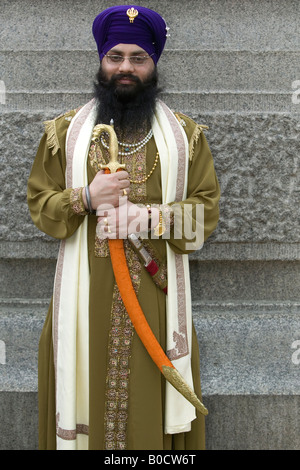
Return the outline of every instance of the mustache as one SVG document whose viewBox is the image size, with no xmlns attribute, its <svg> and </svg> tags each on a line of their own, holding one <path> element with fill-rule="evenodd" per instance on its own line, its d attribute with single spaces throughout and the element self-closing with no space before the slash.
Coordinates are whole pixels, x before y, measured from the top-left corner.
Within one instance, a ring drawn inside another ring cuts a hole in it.
<svg viewBox="0 0 300 470">
<path fill-rule="evenodd" d="M 142 83 L 140 79 L 134 75 L 130 74 L 121 73 L 119 74 L 114 74 L 108 81 L 103 79 L 99 82 L 102 84 L 108 86 L 114 85 L 118 80 L 125 79 L 129 79 L 136 83 L 137 84 L 141 85 Z"/>
</svg>

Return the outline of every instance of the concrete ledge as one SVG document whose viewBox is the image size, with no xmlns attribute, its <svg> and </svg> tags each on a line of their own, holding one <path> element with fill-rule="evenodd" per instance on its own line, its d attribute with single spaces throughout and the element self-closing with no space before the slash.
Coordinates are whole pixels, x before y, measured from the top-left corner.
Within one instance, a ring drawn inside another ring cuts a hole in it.
<svg viewBox="0 0 300 470">
<path fill-rule="evenodd" d="M 202 249 L 195 252 L 189 256 L 190 261 L 223 261 L 227 260 L 250 261 L 274 261 L 278 260 L 285 261 L 296 261 L 300 260 L 300 243 L 278 243 L 266 242 L 267 243 L 236 242 L 221 243 L 213 241 L 213 235 L 204 245 Z M 56 259 L 59 247 L 59 242 L 46 236 L 28 241 L 8 241 L 4 240 L 0 241 L 0 259 L 28 259 L 32 260 L 37 259 Z"/>
<path fill-rule="evenodd" d="M 193 309 L 194 322 L 199 342 L 202 384 L 202 390 L 205 395 L 299 395 L 299 379 L 300 365 L 296 359 L 294 343 L 300 340 L 300 326 L 299 321 L 300 305 L 299 301 L 274 302 L 232 301 L 193 302 Z"/>
<path fill-rule="evenodd" d="M 193 315 L 200 348 L 202 384 L 203 393 L 207 395 L 297 395 L 299 391 L 299 364 L 293 359 L 295 351 L 291 344 L 300 339 L 300 328 L 299 323 L 300 301 L 262 301 L 254 303 L 250 300 L 212 301 L 193 301 Z M 6 347 L 6 360 L 0 364 L 0 391 L 29 392 L 37 390 L 37 368 L 39 339 L 49 303 L 48 299 L 12 299 L 2 299 L 0 306 L 0 340 Z"/>
<path fill-rule="evenodd" d="M 165 85 L 168 92 L 214 92 L 215 90 L 259 93 L 260 92 L 292 92 L 291 87 L 299 62 L 300 53 L 296 51 L 253 51 L 203 50 L 187 49 L 179 50 L 165 51 L 160 60 L 158 69 L 160 78 L 168 78 Z M 99 59 L 96 51 L 80 50 L 59 50 L 47 51 L 40 49 L 36 51 L 6 51 L 0 52 L 0 58 L 3 68 L 1 78 L 7 85 L 8 90 L 13 91 L 23 90 L 41 92 L 73 90 L 77 91 L 90 89 L 99 65 Z M 16 73 L 22 69 L 22 74 Z"/>
<path fill-rule="evenodd" d="M 299 273 L 300 261 L 269 261 L 207 260 L 190 261 L 191 282 L 192 294 L 194 301 L 241 302 L 246 301 L 251 302 L 254 309 L 261 304 L 259 302 L 270 301 L 275 303 L 282 301 L 299 301 L 300 282 Z"/>
<path fill-rule="evenodd" d="M 256 93 L 252 92 L 224 91 L 218 92 L 212 91 L 210 92 L 166 92 L 162 93 L 161 97 L 171 109 L 178 110 L 190 116 L 194 116 L 201 111 L 201 113 L 234 113 L 238 115 L 244 115 L 255 114 L 261 112 L 265 114 L 279 113 L 295 115 L 299 119 L 300 112 L 296 105 L 293 104 L 291 98 L 292 92 L 262 92 Z M 43 92 L 13 92 L 8 91 L 6 94 L 6 104 L 0 108 L 3 113 L 15 111 L 16 112 L 24 111 L 35 112 L 46 111 L 49 115 L 53 117 L 84 104 L 92 98 L 92 94 L 90 91 L 78 92 L 65 92 L 61 91 Z"/>
<path fill-rule="evenodd" d="M 207 450 L 300 450 L 300 396 L 294 396 L 235 396 L 221 395 L 209 396 L 203 395 L 203 401 L 208 408 L 209 414 L 206 419 L 206 444 Z M 37 393 L 0 392 L 0 412 L 1 416 L 0 427 L 0 450 L 38 450 L 38 404 Z"/>
<path fill-rule="evenodd" d="M 208 450 L 300 450 L 300 396 L 287 396 L 283 395 L 267 396 L 246 395 L 242 396 L 219 395 L 211 396 L 203 396 L 203 400 L 209 411 L 206 421 L 206 441 Z"/>
<path fill-rule="evenodd" d="M 266 1 L 251 1 L 237 2 L 233 0 L 219 0 L 208 3 L 203 0 L 190 0 L 186 2 L 175 0 L 163 2 L 159 0 L 137 0 L 135 4 L 144 6 L 158 11 L 166 20 L 170 29 L 170 37 L 167 42 L 167 48 L 197 48 L 201 49 L 209 47 L 221 49 L 251 49 L 255 50 L 298 49 L 298 36 L 294 33 L 298 30 L 300 13 L 298 0 L 287 0 L 283 2 L 273 2 L 270 10 L 270 3 Z M 96 15 L 102 10 L 112 5 L 111 1 L 105 0 L 89 0 L 88 4 L 71 0 L 60 1 L 54 0 L 50 3 L 46 0 L 39 0 L 38 5 L 26 0 L 14 2 L 6 1 L 2 10 L 3 20 L 2 40 L 0 44 L 0 49 L 11 48 L 17 50 L 28 49 L 35 50 L 43 47 L 51 49 L 64 49 L 71 50 L 76 47 L 80 47 L 93 50 L 95 46 L 91 31 L 91 24 Z M 28 25 L 33 25 L 32 29 L 28 33 Z M 124 4 L 131 4 L 127 0 L 123 0 Z"/>
<path fill-rule="evenodd" d="M 1 418 L 0 423 L 0 433 L 1 437 L 0 442 L 0 450 L 37 450 L 38 446 L 38 398 L 36 392 L 0 392 L 0 414 Z"/>
<path fill-rule="evenodd" d="M 253 301 L 253 306 L 262 301 L 295 301 L 299 300 L 300 281 L 299 276 L 299 267 L 300 261 L 296 260 L 241 260 L 212 259 L 204 260 L 200 259 L 190 261 L 191 282 L 192 294 L 194 301 Z M 52 296 L 52 292 L 56 263 L 55 259 L 16 259 L 0 259 L 0 274 L 3 278 L 0 288 L 0 298 L 17 298 L 48 299 Z"/>
<path fill-rule="evenodd" d="M 4 363 L 0 364 L 0 392 L 31 392 L 37 390 L 38 347 L 41 331 L 47 311 L 48 304 L 45 300 L 33 299 L 28 300 L 18 299 L 1 299 L 0 306 L 0 339 L 5 346 L 5 359 Z"/>
<path fill-rule="evenodd" d="M 298 226 L 298 213 L 294 208 L 300 205 L 300 176 L 297 170 L 298 141 L 300 121 L 291 115 L 275 115 L 259 114 L 243 116 L 239 115 L 199 115 L 200 103 L 196 120 L 209 126 L 209 131 L 205 133 L 214 157 L 215 165 L 221 188 L 220 213 L 220 220 L 217 228 L 213 235 L 213 242 L 231 243 L 272 244 L 280 243 L 285 246 L 300 242 L 300 232 L 294 229 Z M 43 131 L 41 113 L 0 113 L 0 123 L 3 129 L 0 139 L 0 144 L 4 150 L 1 156 L 3 163 L 3 170 L 0 181 L 3 201 L 0 211 L 2 226 L 2 240 L 9 242 L 31 241 L 42 238 L 31 221 L 26 201 L 26 185 L 37 147 Z M 16 177 L 11 179 L 12 172 Z M 17 158 L 22 154 L 22 159 Z"/>
<path fill-rule="evenodd" d="M 299 302 L 256 302 L 229 302 L 193 302 L 193 311 L 200 347 L 203 400 L 210 411 L 206 421 L 208 450 L 260 450 L 269 449 L 278 450 L 300 450 L 300 431 L 299 364 L 293 364 L 291 342 L 300 338 L 299 318 L 300 306 Z M 0 365 L 0 414 L 2 418 L 0 424 L 0 450 L 28 450 L 37 448 L 38 419 L 37 402 L 37 357 L 38 341 L 48 304 L 46 300 L 2 299 L 0 321 L 0 339 L 7 344 L 7 362 Z"/>
</svg>

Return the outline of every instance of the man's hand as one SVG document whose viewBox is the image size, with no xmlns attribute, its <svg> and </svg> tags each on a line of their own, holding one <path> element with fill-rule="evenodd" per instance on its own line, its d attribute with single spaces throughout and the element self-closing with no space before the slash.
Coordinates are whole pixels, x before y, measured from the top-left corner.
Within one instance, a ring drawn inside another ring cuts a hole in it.
<svg viewBox="0 0 300 470">
<path fill-rule="evenodd" d="M 124 196 L 124 189 L 126 190 L 127 196 L 130 192 L 130 185 L 129 176 L 126 171 L 119 171 L 115 173 L 109 174 L 105 174 L 103 170 L 98 172 L 93 180 L 89 186 L 90 191 L 91 201 L 92 208 L 96 210 L 98 206 L 105 205 L 110 205 L 116 207 L 119 205 L 119 198 Z M 84 189 L 82 194 L 84 203 L 87 209 L 85 190 Z"/>
<path fill-rule="evenodd" d="M 127 200 L 127 197 L 121 197 L 118 207 L 113 207 L 107 210 L 104 206 L 98 208 L 97 213 L 98 217 L 97 234 L 102 238 L 119 239 L 119 238 L 123 239 L 127 238 L 129 234 L 134 233 L 148 232 L 149 216 L 148 210 L 146 206 L 139 207 Z M 152 222 L 156 225 L 159 219 L 159 210 L 155 207 L 151 212 Z"/>
</svg>

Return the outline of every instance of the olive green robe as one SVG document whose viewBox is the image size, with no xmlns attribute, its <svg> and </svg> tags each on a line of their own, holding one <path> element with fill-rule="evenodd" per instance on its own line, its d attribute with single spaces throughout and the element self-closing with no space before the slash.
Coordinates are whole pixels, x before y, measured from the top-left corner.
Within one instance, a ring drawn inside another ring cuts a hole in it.
<svg viewBox="0 0 300 470">
<path fill-rule="evenodd" d="M 51 122 L 41 140 L 28 183 L 28 203 L 33 221 L 38 228 L 52 237 L 59 239 L 70 237 L 88 216 L 88 247 L 90 272 L 89 335 L 90 365 L 89 378 L 89 448 L 95 450 L 108 449 L 149 450 L 196 450 L 205 448 L 205 434 L 204 417 L 197 413 L 190 432 L 171 435 L 164 434 L 164 396 L 165 380 L 129 324 L 116 288 L 106 240 L 95 251 L 96 216 L 77 212 L 72 201 L 72 189 L 65 187 L 65 139 L 70 120 L 77 111 L 71 111 Z M 183 115 L 177 115 L 190 142 L 190 156 L 187 199 L 179 204 L 204 204 L 205 229 L 204 234 L 205 240 L 216 227 L 219 215 L 218 204 L 220 192 L 212 157 L 202 129 L 191 119 Z M 55 416 L 55 393 L 52 336 L 52 300 L 39 343 L 39 368 L 38 383 L 39 405 L 39 449 L 56 449 Z M 146 317 L 161 346 L 165 348 L 166 331 L 165 322 L 165 293 L 152 279 L 128 244 L 126 250 L 139 301 Z M 132 189 L 128 199 L 134 203 L 161 204 L 161 183 L 159 163 L 144 185 L 131 184 Z M 149 142 L 140 160 L 135 161 L 135 156 L 127 157 L 131 180 L 137 179 L 141 171 L 148 175 L 154 164 L 156 149 L 153 137 Z M 148 247 L 155 258 L 163 267 L 166 262 L 166 242 L 177 253 L 187 253 L 184 239 L 175 239 L 171 232 L 170 240 L 149 240 Z M 196 334 L 193 327 L 192 352 L 192 367 L 195 393 L 201 398 L 199 352 Z M 126 346 L 122 350 L 122 357 L 117 357 L 118 377 L 113 376 L 117 370 L 110 365 L 116 365 L 114 344 L 122 340 Z M 88 181 L 92 181 L 95 174 L 91 158 L 88 162 Z M 101 155 L 105 155 L 105 148 L 100 149 Z"/>
</svg>

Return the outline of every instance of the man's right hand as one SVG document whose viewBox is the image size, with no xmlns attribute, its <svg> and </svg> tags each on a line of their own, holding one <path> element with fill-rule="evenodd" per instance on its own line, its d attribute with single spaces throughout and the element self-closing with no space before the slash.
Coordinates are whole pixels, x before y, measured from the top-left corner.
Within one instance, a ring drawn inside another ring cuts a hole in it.
<svg viewBox="0 0 300 470">
<path fill-rule="evenodd" d="M 115 173 L 109 174 L 105 174 L 103 169 L 97 173 L 95 177 L 89 186 L 91 201 L 92 208 L 95 209 L 103 204 L 111 205 L 115 207 L 119 206 L 119 198 L 125 195 L 123 190 L 126 189 L 127 197 L 130 192 L 130 185 L 129 176 L 127 172 L 123 170 Z M 87 204 L 85 192 L 85 188 L 82 195 L 84 204 L 87 209 Z"/>
</svg>

